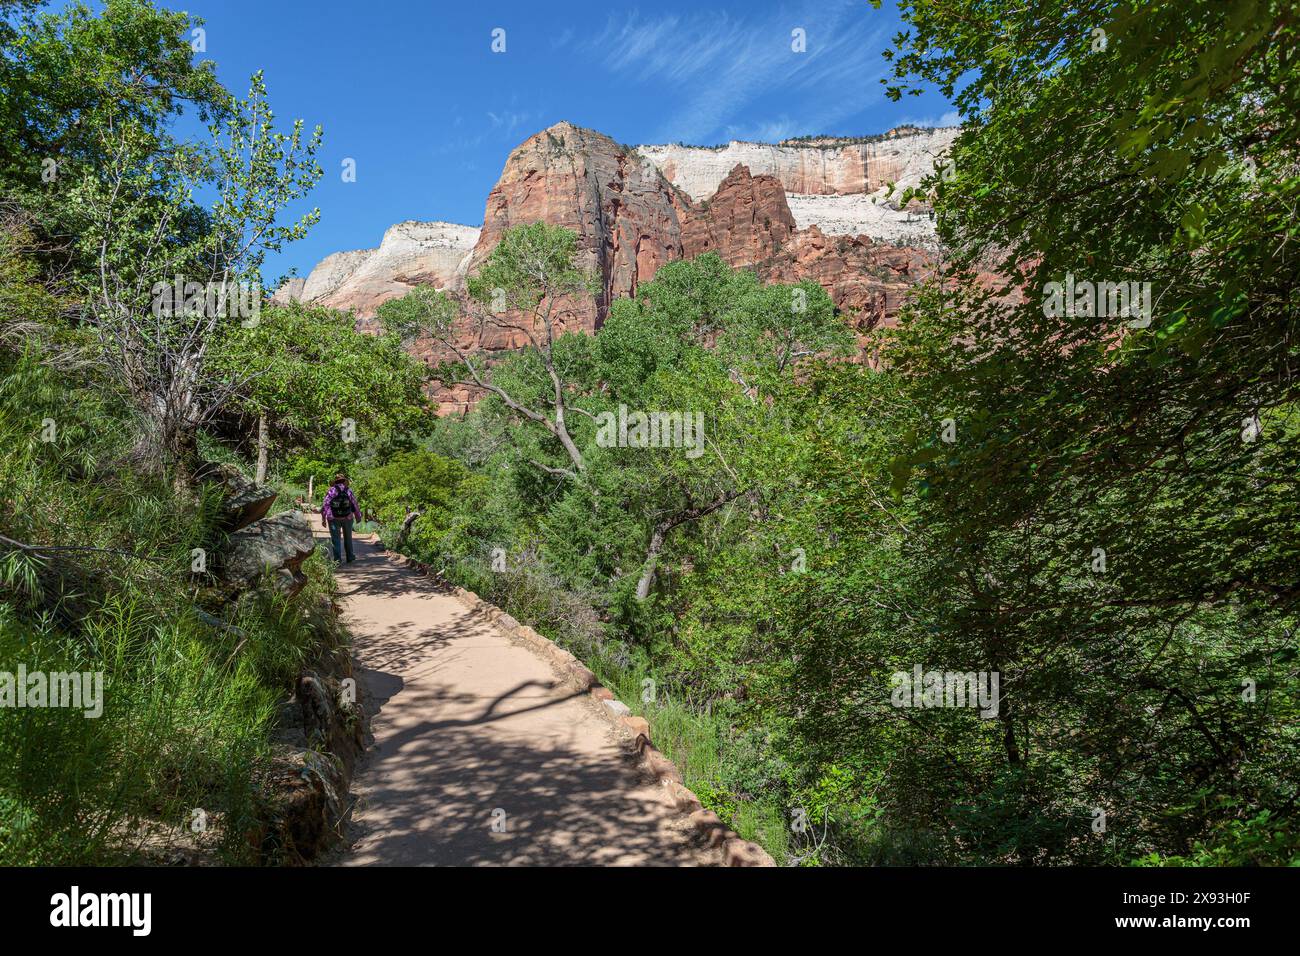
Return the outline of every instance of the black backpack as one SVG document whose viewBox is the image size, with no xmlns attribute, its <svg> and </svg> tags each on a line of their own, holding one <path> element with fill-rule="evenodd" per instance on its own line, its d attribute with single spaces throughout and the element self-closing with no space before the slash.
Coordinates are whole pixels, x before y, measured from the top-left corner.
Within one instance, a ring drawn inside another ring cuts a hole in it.
<svg viewBox="0 0 1300 956">
<path fill-rule="evenodd" d="M 334 495 L 330 500 L 329 507 L 331 517 L 336 520 L 344 520 L 351 517 L 353 509 L 350 494 L 346 489 L 336 489 Z"/>
</svg>

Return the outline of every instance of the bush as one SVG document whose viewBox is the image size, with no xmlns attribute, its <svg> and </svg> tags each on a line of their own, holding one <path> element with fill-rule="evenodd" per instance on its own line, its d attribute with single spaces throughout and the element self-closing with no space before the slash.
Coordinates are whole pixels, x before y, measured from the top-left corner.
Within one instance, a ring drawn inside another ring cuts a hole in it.
<svg viewBox="0 0 1300 956">
<path fill-rule="evenodd" d="M 309 584 L 295 600 L 266 589 L 248 593 L 220 612 L 239 630 L 209 626 L 197 612 L 189 551 L 220 546 L 215 490 L 176 488 L 167 479 L 146 477 L 131 467 L 134 418 L 91 383 L 66 381 L 34 359 L 0 352 L 0 482 L 6 498 L 0 518 L 0 580 L 7 589 L 0 601 L 0 671 L 102 673 L 104 710 L 97 718 L 67 707 L 0 707 L 0 865 L 84 865 L 153 860 L 164 848 L 196 842 L 188 826 L 196 809 L 205 812 L 210 826 L 202 844 L 227 862 L 249 862 L 252 851 L 246 835 L 257 822 L 264 802 L 260 789 L 277 705 L 288 697 L 303 662 L 343 639 L 324 602 L 334 585 L 319 557 L 305 563 Z M 45 420 L 55 422 L 54 441 L 40 441 Z"/>
</svg>

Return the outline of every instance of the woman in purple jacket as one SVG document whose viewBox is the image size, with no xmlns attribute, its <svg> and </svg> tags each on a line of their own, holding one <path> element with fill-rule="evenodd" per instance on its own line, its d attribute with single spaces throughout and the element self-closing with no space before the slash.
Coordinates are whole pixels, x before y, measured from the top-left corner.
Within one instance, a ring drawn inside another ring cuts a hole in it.
<svg viewBox="0 0 1300 956">
<path fill-rule="evenodd" d="M 360 511 L 355 496 L 349 487 L 347 475 L 341 472 L 336 474 L 332 486 L 326 494 L 321 509 L 322 523 L 330 532 L 334 561 L 341 564 L 340 535 L 342 536 L 346 559 L 350 563 L 354 561 L 353 542 L 353 529 L 354 521 L 360 518 Z"/>
</svg>

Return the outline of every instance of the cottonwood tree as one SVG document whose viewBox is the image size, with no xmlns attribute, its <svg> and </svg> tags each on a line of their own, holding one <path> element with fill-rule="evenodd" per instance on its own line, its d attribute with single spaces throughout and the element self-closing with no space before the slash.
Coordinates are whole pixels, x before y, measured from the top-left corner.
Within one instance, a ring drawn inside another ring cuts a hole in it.
<svg viewBox="0 0 1300 956">
<path fill-rule="evenodd" d="M 111 120 L 119 128 L 127 122 L 161 151 L 170 140 L 169 127 L 184 111 L 204 124 L 224 111 L 230 95 L 217 79 L 213 61 L 197 58 L 190 44 L 191 31 L 204 21 L 184 13 L 157 9 L 145 0 L 112 0 L 95 11 L 77 3 L 56 11 L 32 0 L 5 0 L 0 3 L 0 175 L 6 195 L 27 211 L 39 224 L 38 239 L 62 243 L 57 255 L 52 249 L 43 258 L 52 271 L 94 272 L 95 256 L 79 258 L 65 240 L 79 231 L 84 214 L 71 199 L 67 187 L 105 163 L 103 124 Z"/>
<path fill-rule="evenodd" d="M 425 286 L 379 307 L 380 321 L 407 339 L 423 334 L 456 357 L 455 361 L 440 365 L 436 374 L 443 384 L 469 384 L 496 397 L 517 419 L 540 427 L 561 446 L 569 467 L 558 467 L 534 460 L 533 465 L 552 475 L 575 478 L 586 469 L 586 461 L 574 437 L 570 412 L 584 414 L 570 399 L 572 384 L 565 361 L 564 331 L 585 306 L 594 289 L 593 279 L 576 266 L 577 236 L 571 230 L 539 223 L 508 228 L 477 274 L 469 278 L 467 308 L 446 294 Z M 523 340 L 536 375 L 526 376 L 517 389 L 503 387 L 482 355 L 471 354 L 462 337 L 468 332 L 481 341 L 486 332 Z"/>
<path fill-rule="evenodd" d="M 197 431 L 243 384 L 207 374 L 212 345 L 233 323 L 254 322 L 261 305 L 261 263 L 266 253 L 302 236 L 319 216 L 314 209 L 288 226 L 276 223 L 285 207 L 305 195 L 322 173 L 315 159 L 321 133 L 306 138 L 301 120 L 288 133 L 276 132 L 261 73 L 254 75 L 246 99 L 228 98 L 209 128 L 211 144 L 177 142 L 149 128 L 107 95 L 94 119 L 100 164 L 83 168 L 67 189 L 84 218 L 77 245 L 94 264 L 94 274 L 85 288 L 86 322 L 98 333 L 103 363 L 141 411 L 145 429 L 139 446 L 142 459 L 156 468 L 179 464 L 181 477 Z M 126 96 L 133 78 L 110 75 L 101 81 Z M 209 211 L 194 203 L 197 189 L 212 188 L 217 197 Z M 159 297 L 179 282 L 185 290 L 184 301 Z M 241 301 L 254 307 L 232 317 L 230 304 Z M 191 296 L 192 290 L 214 291 L 203 298 Z"/>
<path fill-rule="evenodd" d="M 853 337 L 825 291 L 814 283 L 764 286 L 751 271 L 732 269 L 715 254 L 666 265 L 630 299 L 616 301 L 594 343 L 591 376 L 602 385 L 585 406 L 612 414 L 620 407 L 698 417 L 703 426 L 694 449 L 602 448 L 601 467 L 617 470 L 625 487 L 621 497 L 644 521 L 643 547 L 632 597 L 641 602 L 649 596 L 670 537 L 741 500 L 753 507 L 765 495 L 761 461 L 786 428 L 783 402 L 802 365 L 814 358 L 841 356 L 849 350 Z"/>
<path fill-rule="evenodd" d="M 353 315 L 294 302 L 264 310 L 255 326 L 237 325 L 218 339 L 209 357 L 212 375 L 234 388 L 229 405 L 254 423 L 256 456 L 255 482 L 264 483 L 273 452 L 312 448 L 325 457 L 336 456 L 344 443 L 344 424 L 351 422 L 358 442 L 364 446 L 383 434 L 411 427 L 427 412 L 420 388 L 424 370 L 394 335 L 376 335 L 358 331 Z"/>
<path fill-rule="evenodd" d="M 790 641 L 800 658 L 786 696 L 820 755 L 888 767 L 889 815 L 908 828 L 953 827 L 952 858 L 1095 861 L 1190 852 L 1199 844 L 1241 859 L 1293 859 L 1297 828 L 1295 791 L 1283 768 L 1296 754 L 1285 726 L 1296 714 L 1294 629 L 1300 606 L 1300 549 L 1286 529 L 1300 519 L 1296 464 L 1300 459 L 1300 307 L 1295 292 L 1297 233 L 1297 27 L 1292 3 L 1249 0 L 1210 2 L 996 4 L 961 0 L 949 4 L 905 3 L 891 95 L 936 85 L 954 99 L 965 124 L 951 151 L 954 176 L 933 182 L 939 235 L 948 243 L 950 269 L 905 310 L 901 327 L 881 339 L 888 372 L 904 393 L 882 455 L 841 466 L 827 453 L 818 492 L 873 518 L 892 495 L 905 546 L 892 558 L 861 543 L 860 563 L 887 569 L 896 591 L 810 586 L 790 612 Z M 1001 671 L 1003 699 L 996 719 L 883 709 L 877 696 L 893 669 L 912 662 L 953 661 L 955 669 Z M 1154 315 L 1146 327 L 1105 309 L 1046 309 L 1045 290 L 1068 274 L 1083 282 L 1150 282 Z M 1121 807 L 1102 841 L 1087 826 L 1092 808 Z M 995 262 L 1009 295 L 988 296 L 979 269 Z M 1242 687 L 1268 688 L 1248 701 Z"/>
</svg>

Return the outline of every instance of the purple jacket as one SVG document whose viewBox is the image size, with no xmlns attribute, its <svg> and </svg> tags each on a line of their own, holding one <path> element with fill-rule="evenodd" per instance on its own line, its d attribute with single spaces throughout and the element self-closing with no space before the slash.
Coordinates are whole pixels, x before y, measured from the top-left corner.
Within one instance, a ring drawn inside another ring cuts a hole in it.
<svg viewBox="0 0 1300 956">
<path fill-rule="evenodd" d="M 321 514 L 329 520 L 335 520 L 330 504 L 334 497 L 341 493 L 338 485 L 332 485 L 324 498 L 321 510 Z M 354 494 L 349 486 L 343 493 L 347 496 L 351 504 L 350 520 L 359 518 L 361 513 Z"/>
</svg>

